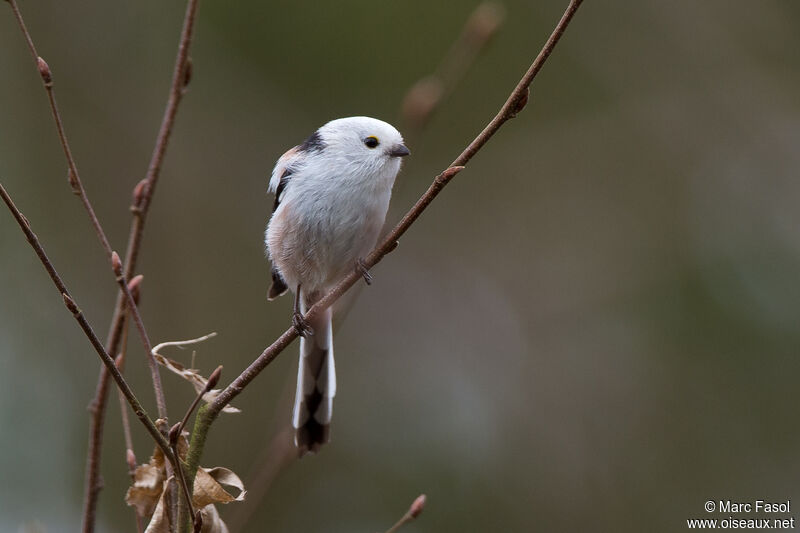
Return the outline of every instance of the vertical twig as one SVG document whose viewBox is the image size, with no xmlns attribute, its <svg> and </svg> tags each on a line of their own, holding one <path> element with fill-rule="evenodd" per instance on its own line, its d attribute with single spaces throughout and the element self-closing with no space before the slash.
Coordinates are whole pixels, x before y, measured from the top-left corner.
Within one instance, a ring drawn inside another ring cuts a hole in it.
<svg viewBox="0 0 800 533">
<path fill-rule="evenodd" d="M 179 503 L 177 524 L 179 529 L 182 528 L 184 523 L 188 518 L 185 513 L 188 508 L 189 516 L 193 518 L 195 531 L 199 531 L 199 527 L 202 526 L 202 518 L 199 512 L 195 512 L 191 500 L 192 493 L 189 489 L 184 471 L 184 467 L 176 448 L 178 439 L 192 414 L 205 395 L 217 385 L 221 376 L 222 366 L 218 366 L 209 377 L 203 389 L 198 392 L 194 400 L 183 417 L 182 421 L 174 426 L 170 433 L 171 445 L 172 445 L 179 464 L 177 471 L 181 484 L 186 495 L 186 500 L 185 507 Z"/>
<path fill-rule="evenodd" d="M 187 73 L 189 69 L 189 52 L 199 0 L 188 0 L 168 99 L 146 177 L 134 187 L 131 210 L 133 214 L 126 249 L 123 274 L 129 279 L 135 272 L 146 220 L 179 106 L 189 80 Z M 87 453 L 87 473 L 83 523 L 83 533 L 92 533 L 94 529 L 97 501 L 99 490 L 95 489 L 100 476 L 100 462 L 102 447 L 102 434 L 106 409 L 109 374 L 105 366 L 101 366 L 94 399 L 91 404 L 91 414 L 89 446 Z M 125 306 L 125 296 L 119 292 L 110 324 L 106 345 L 112 353 L 116 351 L 119 342 Z"/>
<path fill-rule="evenodd" d="M 200 519 L 200 526 L 203 524 L 199 514 L 195 512 L 192 500 L 192 493 L 189 488 L 184 471 L 184 467 L 180 458 L 178 450 L 178 443 L 184 423 L 180 422 L 175 424 L 170 430 L 169 435 L 169 442 L 174 455 L 177 459 L 176 471 L 182 493 L 184 497 L 184 506 L 188 509 L 189 513 L 194 519 L 196 532 L 198 530 L 197 523 Z M 180 512 L 177 524 L 178 531 L 182 528 L 183 522 Z M 191 409 L 187 416 L 191 413 Z"/>
<path fill-rule="evenodd" d="M 135 481 L 135 472 L 137 465 L 128 413 L 128 406 L 122 392 L 118 390 L 121 423 L 125 445 L 125 457 L 129 475 L 132 481 Z M 127 353 L 128 319 L 126 316 L 123 327 L 120 352 L 115 361 L 115 363 L 120 373 L 124 375 L 124 369 Z M 133 296 L 134 300 L 138 306 L 140 302 L 142 276 L 140 275 L 135 277 L 129 282 L 128 286 Z M 136 519 L 137 533 L 144 533 L 143 518 L 139 512 L 138 508 L 133 507 Z"/>
<path fill-rule="evenodd" d="M 129 305 L 129 312 L 139 332 L 146 353 L 146 357 L 151 374 L 151 378 L 156 394 L 157 406 L 159 418 L 167 418 L 166 402 L 160 378 L 159 370 L 159 366 L 152 353 L 152 346 L 148 335 L 145 328 L 135 300 L 123 274 L 123 268 L 121 260 L 116 252 L 112 252 L 111 257 L 111 263 L 118 285 L 125 296 L 125 300 Z"/>
<path fill-rule="evenodd" d="M 136 465 L 131 431 L 128 414 L 128 407 L 122 393 L 118 391 L 120 407 L 120 411 L 124 440 L 126 447 L 126 457 L 129 467 L 131 476 Z M 127 356 L 128 320 L 126 316 L 123 327 L 120 352 L 115 361 L 116 365 L 120 372 L 124 374 L 124 369 Z M 138 305 L 140 301 L 142 276 L 140 275 L 135 277 L 129 282 L 128 286 L 135 301 Z M 133 460 L 129 460 L 132 454 Z"/>
<path fill-rule="evenodd" d="M 34 43 L 15 0 L 8 1 L 35 62 L 45 88 L 59 138 L 68 166 L 68 180 L 73 193 L 79 196 L 97 236 L 110 261 L 112 254 L 111 246 L 98 219 L 80 178 L 75 160 L 72 154 L 55 97 L 51 70 L 45 60 L 38 56 Z M 102 486 L 100 480 L 100 458 L 108 384 L 108 372 L 105 367 L 101 367 L 101 375 L 95 397 L 90 406 L 92 416 L 87 463 L 83 533 L 93 532 L 96 510 L 96 501 Z M 126 305 L 137 318 L 137 324 L 148 354 L 146 337 L 138 310 L 128 294 L 124 294 L 125 298 L 119 297 L 106 346 L 108 352 L 115 353 L 118 346 L 123 318 L 123 309 Z M 166 417 L 166 405 L 157 366 L 150 365 L 159 416 Z M 132 274 L 132 267 L 122 277 L 122 283 L 126 285 L 125 279 Z"/>
</svg>

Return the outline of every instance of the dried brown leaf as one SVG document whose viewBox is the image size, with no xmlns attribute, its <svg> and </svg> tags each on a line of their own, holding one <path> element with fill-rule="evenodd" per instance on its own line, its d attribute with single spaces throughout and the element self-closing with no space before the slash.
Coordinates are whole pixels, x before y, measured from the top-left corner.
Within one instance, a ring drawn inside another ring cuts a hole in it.
<svg viewBox="0 0 800 533">
<path fill-rule="evenodd" d="M 171 533 L 172 529 L 170 519 L 171 515 L 170 508 L 170 501 L 168 487 L 173 478 L 171 476 L 162 483 L 160 494 L 157 505 L 150 521 L 144 533 Z"/>
<path fill-rule="evenodd" d="M 210 504 L 221 503 L 228 503 L 232 501 L 243 501 L 245 497 L 246 493 L 242 480 L 237 475 L 227 468 L 221 467 L 209 468 L 199 468 L 196 475 L 193 494 L 193 503 L 195 507 L 200 508 Z M 237 489 L 238 495 L 234 496 L 223 487 L 223 485 Z"/>
<path fill-rule="evenodd" d="M 156 447 L 148 463 L 136 467 L 133 484 L 128 489 L 125 500 L 128 505 L 136 507 L 138 514 L 146 519 L 151 516 L 146 533 L 169 533 L 171 525 L 168 492 L 169 483 L 173 481 L 173 477 L 167 478 L 165 458 L 160 448 Z M 201 509 L 203 524 L 201 531 L 205 533 L 228 533 L 227 527 L 220 518 L 213 504 L 244 500 L 246 493 L 242 480 L 232 471 L 224 467 L 206 468 L 197 469 L 194 485 L 193 496 L 193 508 Z M 188 452 L 188 432 L 183 431 L 178 440 L 177 449 L 180 460 L 185 460 Z M 157 425 L 166 425 L 164 421 L 158 420 Z"/>
<path fill-rule="evenodd" d="M 134 474 L 134 481 L 127 491 L 125 498 L 126 503 L 130 506 L 135 506 L 140 516 L 150 516 L 156 506 L 162 490 L 163 478 L 163 472 L 151 464 L 145 464 L 137 467 Z"/>
<path fill-rule="evenodd" d="M 203 524 L 201 529 L 201 533 L 230 533 L 225 523 L 221 519 L 215 506 L 213 505 L 207 505 L 201 509 Z"/>
<path fill-rule="evenodd" d="M 138 514 L 146 518 L 153 514 L 161 497 L 166 476 L 165 458 L 161 449 L 156 446 L 148 463 L 137 466 L 134 472 L 134 479 L 126 494 L 125 500 L 128 505 L 136 507 Z M 178 450 L 179 456 L 184 459 L 188 451 L 188 432 L 184 431 L 178 442 Z"/>
</svg>

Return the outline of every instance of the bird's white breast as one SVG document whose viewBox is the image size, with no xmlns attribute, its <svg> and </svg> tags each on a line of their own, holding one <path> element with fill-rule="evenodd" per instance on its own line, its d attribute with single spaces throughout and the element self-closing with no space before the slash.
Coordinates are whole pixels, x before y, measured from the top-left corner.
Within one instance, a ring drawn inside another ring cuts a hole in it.
<svg viewBox="0 0 800 533">
<path fill-rule="evenodd" d="M 354 268 L 357 260 L 368 254 L 375 245 L 387 213 L 393 183 L 400 167 L 400 161 L 395 159 L 374 167 L 366 166 L 341 156 L 334 158 L 309 158 L 294 172 L 267 230 L 267 244 L 271 258 L 291 289 L 302 283 L 305 291 L 328 289 Z"/>
</svg>

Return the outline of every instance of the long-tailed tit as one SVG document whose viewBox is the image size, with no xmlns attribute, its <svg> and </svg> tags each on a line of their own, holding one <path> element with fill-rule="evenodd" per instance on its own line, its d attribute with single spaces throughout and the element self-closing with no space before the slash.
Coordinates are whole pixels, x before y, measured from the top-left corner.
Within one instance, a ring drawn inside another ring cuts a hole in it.
<svg viewBox="0 0 800 533">
<path fill-rule="evenodd" d="M 266 231 L 267 252 L 272 263 L 272 283 L 268 299 L 273 299 L 290 289 L 295 292 L 293 323 L 301 334 L 299 366 L 293 416 L 296 444 L 301 454 L 316 450 L 328 440 L 336 382 L 332 336 L 332 311 L 328 309 L 307 325 L 301 315 L 354 268 L 360 270 L 368 283 L 370 278 L 361 261 L 375 246 L 387 212 L 393 184 L 401 165 L 401 158 L 409 154 L 400 133 L 388 123 L 368 117 L 351 117 L 331 121 L 314 132 L 304 143 L 289 150 L 278 160 L 271 176 L 269 191 L 275 193 L 273 213 Z"/>
</svg>

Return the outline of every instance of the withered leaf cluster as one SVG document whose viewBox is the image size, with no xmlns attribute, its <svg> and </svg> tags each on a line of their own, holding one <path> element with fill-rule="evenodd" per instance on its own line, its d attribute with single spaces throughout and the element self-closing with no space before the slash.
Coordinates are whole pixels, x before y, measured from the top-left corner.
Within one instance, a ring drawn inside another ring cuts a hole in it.
<svg viewBox="0 0 800 533">
<path fill-rule="evenodd" d="M 128 505 L 135 507 L 138 514 L 144 519 L 149 520 L 146 533 L 169 533 L 174 530 L 171 522 L 172 512 L 169 486 L 175 484 L 176 489 L 175 477 L 167 475 L 166 460 L 162 451 L 156 447 L 148 463 L 139 465 L 134 472 L 134 479 L 126 494 L 125 500 Z M 223 467 L 206 468 L 200 467 L 197 471 L 194 484 L 192 498 L 194 508 L 201 511 L 203 522 L 202 533 L 228 533 L 227 526 L 220 518 L 215 505 L 244 500 L 246 493 L 242 480 L 232 471 Z M 180 437 L 177 448 L 180 459 L 184 462 L 188 449 L 185 431 Z"/>
</svg>

